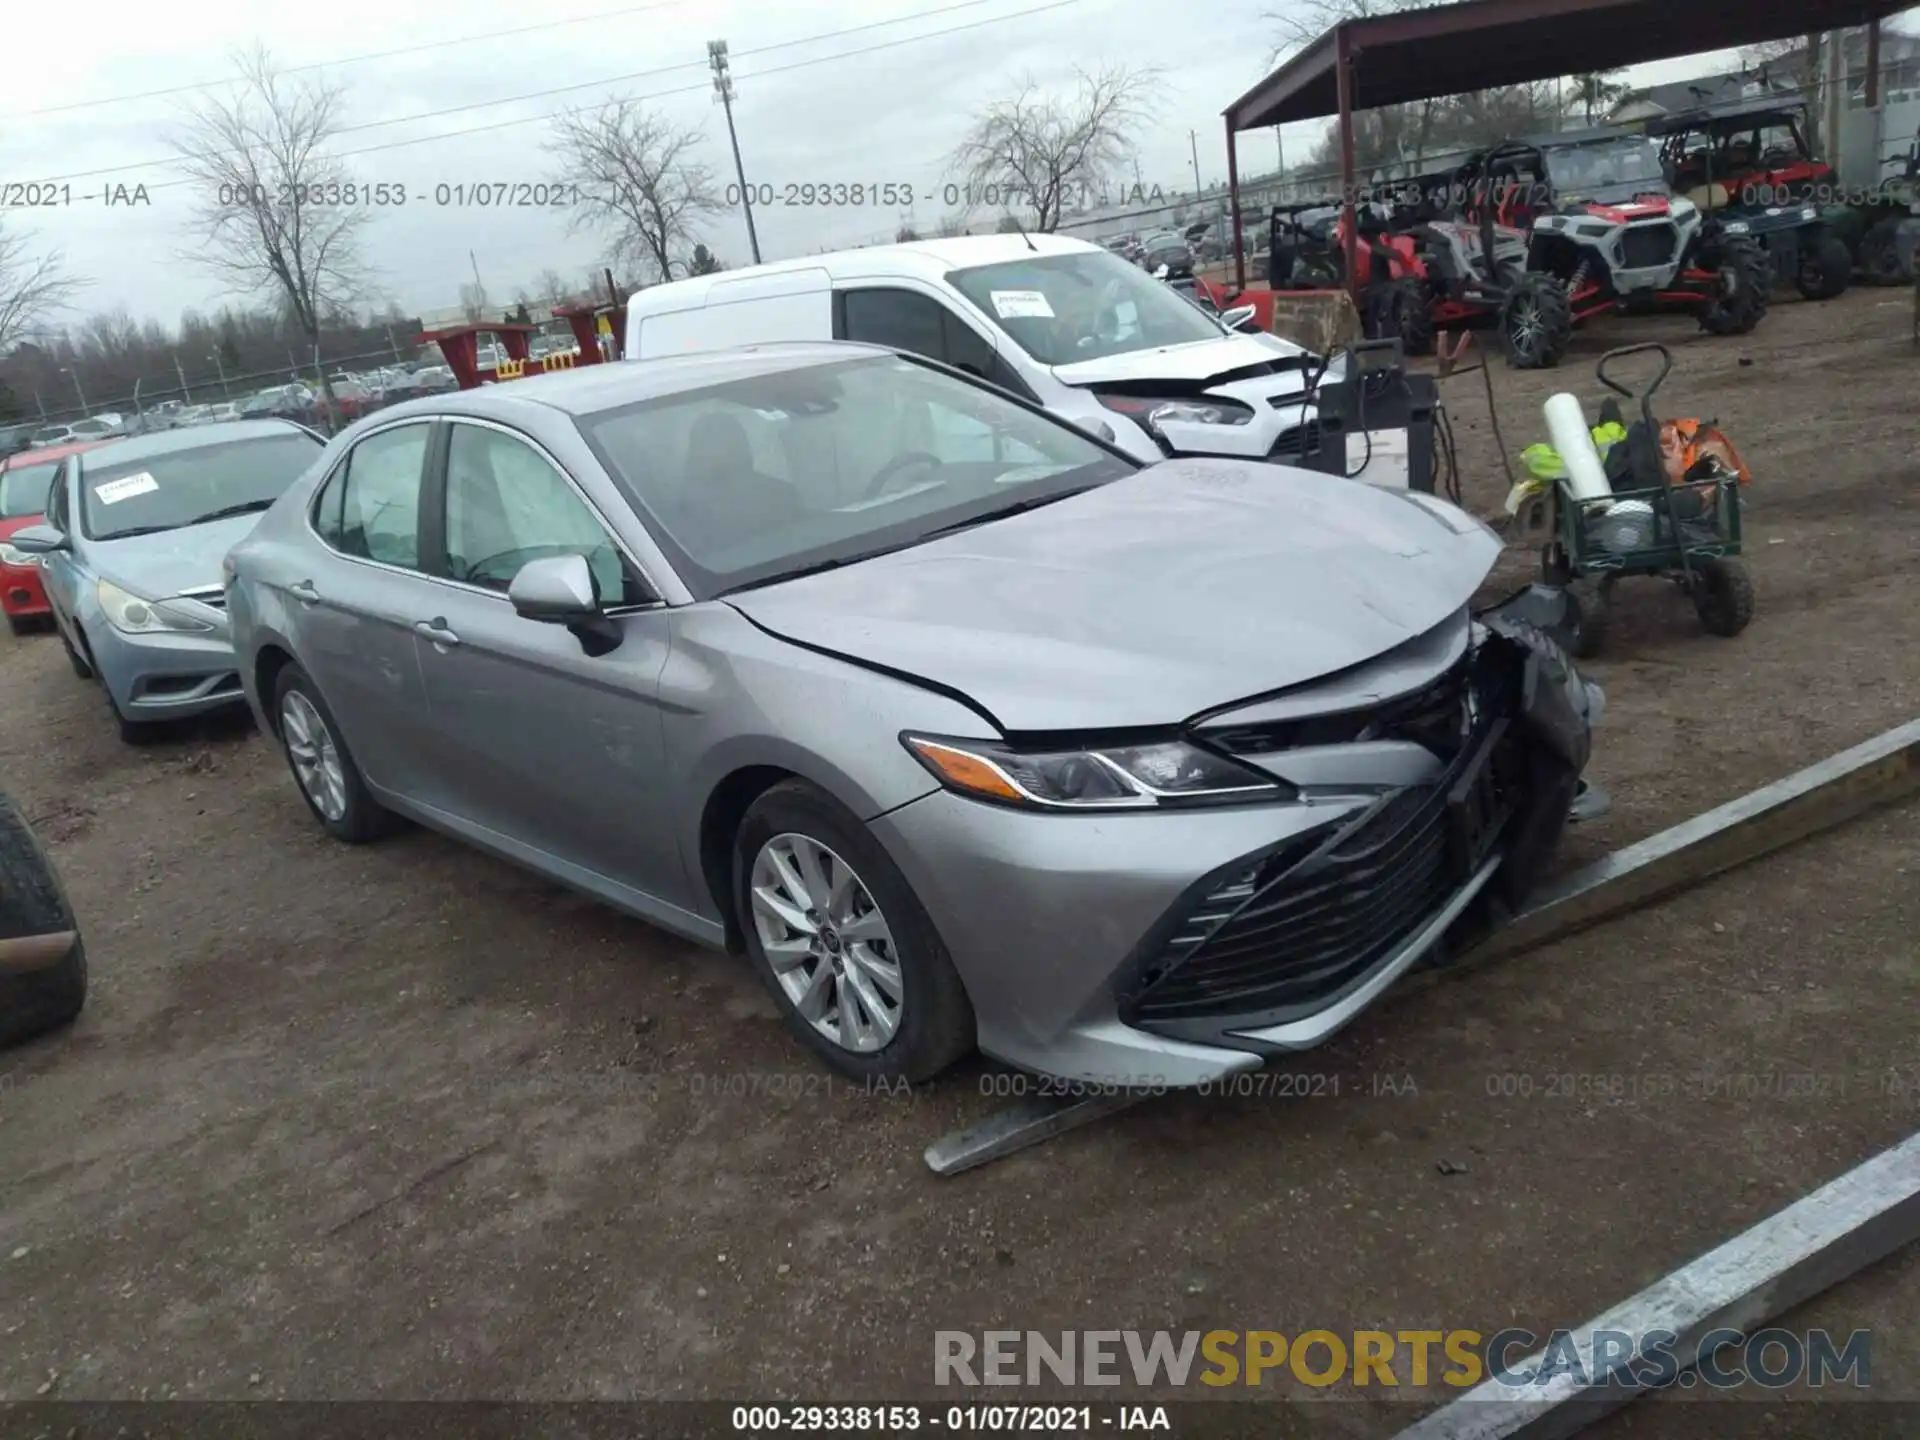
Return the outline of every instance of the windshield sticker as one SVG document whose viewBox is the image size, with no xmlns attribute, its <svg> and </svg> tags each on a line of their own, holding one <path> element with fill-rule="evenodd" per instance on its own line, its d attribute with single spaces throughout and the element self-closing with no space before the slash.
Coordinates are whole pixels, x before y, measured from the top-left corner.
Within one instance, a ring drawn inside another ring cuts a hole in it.
<svg viewBox="0 0 1920 1440">
<path fill-rule="evenodd" d="M 1015 290 L 1007 291 L 993 290 L 990 295 L 997 317 L 1001 319 L 1024 318 L 1056 318 L 1045 293 L 1035 290 Z"/>
<path fill-rule="evenodd" d="M 147 471 L 138 473 L 102 483 L 94 487 L 94 494 L 102 504 L 111 505 L 131 497 L 157 491 L 159 487 L 154 477 Z"/>
</svg>

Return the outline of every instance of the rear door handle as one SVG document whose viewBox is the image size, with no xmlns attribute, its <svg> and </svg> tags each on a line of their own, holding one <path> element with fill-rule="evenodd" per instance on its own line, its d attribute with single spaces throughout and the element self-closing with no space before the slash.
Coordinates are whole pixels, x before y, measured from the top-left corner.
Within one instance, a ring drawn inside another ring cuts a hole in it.
<svg viewBox="0 0 1920 1440">
<path fill-rule="evenodd" d="M 289 586 L 289 593 L 303 602 L 309 604 L 316 603 L 319 599 L 319 593 L 312 580 L 303 580 Z"/>
<path fill-rule="evenodd" d="M 414 626 L 415 632 L 441 648 L 459 645 L 460 641 L 458 635 L 449 628 L 444 617 L 435 617 L 432 621 L 417 621 Z"/>
</svg>

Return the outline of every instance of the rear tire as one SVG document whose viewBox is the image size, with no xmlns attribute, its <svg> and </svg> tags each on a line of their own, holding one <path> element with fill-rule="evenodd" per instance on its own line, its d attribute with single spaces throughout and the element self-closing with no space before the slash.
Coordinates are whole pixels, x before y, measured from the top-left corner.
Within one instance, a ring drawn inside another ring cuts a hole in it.
<svg viewBox="0 0 1920 1440">
<path fill-rule="evenodd" d="M 1375 297 L 1374 338 L 1399 340 L 1404 354 L 1409 357 L 1423 357 L 1433 354 L 1435 331 L 1432 316 L 1432 303 L 1426 283 L 1416 276 L 1404 275 L 1389 282 Z"/>
<path fill-rule="evenodd" d="M 1796 285 L 1803 298 L 1813 301 L 1827 300 L 1841 295 L 1850 287 L 1853 268 L 1853 258 L 1845 243 L 1829 232 L 1822 232 L 1819 236 L 1801 247 Z"/>
<path fill-rule="evenodd" d="M 1859 248 L 1859 265 L 1869 284 L 1894 286 L 1906 284 L 1911 273 L 1901 252 L 1899 238 L 1903 217 L 1888 215 L 1870 227 L 1862 239 Z"/>
<path fill-rule="evenodd" d="M 1701 561 L 1695 570 L 1696 586 L 1693 598 L 1702 625 L 1710 634 L 1729 638 L 1740 634 L 1750 622 L 1754 614 L 1755 598 L 1751 579 L 1743 564 L 1731 559 L 1714 558 Z"/>
<path fill-rule="evenodd" d="M 53 967 L 19 974 L 0 974 L 0 1045 L 9 1045 L 69 1024 L 80 1013 L 86 997 L 88 973 L 83 942 L 62 884 L 48 854 L 9 798 L 0 794 L 0 937 L 19 938 L 72 931 L 76 937 L 66 955 Z"/>
<path fill-rule="evenodd" d="M 928 1081 L 975 1048 L 976 1022 L 968 995 L 938 932 L 891 857 L 864 824 L 830 797 L 805 781 L 789 780 L 771 787 L 750 806 L 735 837 L 731 899 L 749 957 L 792 1033 L 829 1067 L 857 1080 Z M 841 914 L 826 901 L 811 907 L 778 879 L 777 856 L 793 853 L 797 841 L 826 852 L 820 875 L 840 897 Z M 839 1015 L 843 998 L 862 1021 L 851 1033 L 857 1042 L 862 1027 L 876 1040 L 883 1026 L 868 1024 L 875 1012 L 850 994 L 856 977 L 867 993 L 894 1002 L 891 1033 L 874 1048 L 858 1049 L 840 1039 L 850 1034 Z M 773 898 L 806 924 L 790 923 L 756 901 L 756 868 L 778 889 Z M 778 969 L 768 955 L 768 943 L 791 948 Z M 876 962 L 893 977 L 894 996 L 873 968 Z M 858 922 L 869 934 L 857 939 L 850 928 Z M 843 868 L 853 879 L 833 885 Z M 802 990 L 798 1002 L 788 986 Z"/>
<path fill-rule="evenodd" d="M 350 844 L 368 843 L 392 829 L 392 817 L 372 797 L 328 707 L 311 679 L 296 664 L 288 663 L 279 671 L 274 689 L 270 717 L 303 800 L 324 829 L 335 838 Z"/>
<path fill-rule="evenodd" d="M 1773 270 L 1766 251 L 1748 236 L 1722 236 L 1710 253 L 1702 256 L 1702 268 L 1717 271 L 1723 288 L 1700 318 L 1701 329 L 1720 336 L 1745 335 L 1757 328 L 1768 311 Z"/>
<path fill-rule="evenodd" d="M 1530 370 L 1557 367 L 1572 339 L 1573 325 L 1570 298 L 1563 281 L 1545 272 L 1527 272 L 1512 285 L 1498 315 L 1502 342 L 1511 369 Z"/>
<path fill-rule="evenodd" d="M 34 628 L 34 623 L 31 617 L 17 615 L 9 613 L 7 617 L 8 626 L 13 636 L 24 636 Z"/>
<path fill-rule="evenodd" d="M 1604 649 L 1611 617 L 1611 586 L 1607 582 L 1581 580 L 1573 583 L 1568 590 L 1568 600 L 1572 611 L 1571 642 L 1567 647 L 1575 659 L 1585 660 L 1596 658 Z"/>
</svg>

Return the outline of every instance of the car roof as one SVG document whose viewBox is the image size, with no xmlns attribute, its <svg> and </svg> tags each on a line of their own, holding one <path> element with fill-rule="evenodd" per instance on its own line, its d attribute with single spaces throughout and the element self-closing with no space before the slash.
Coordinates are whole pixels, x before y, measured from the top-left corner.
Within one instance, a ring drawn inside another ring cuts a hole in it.
<svg viewBox="0 0 1920 1440">
<path fill-rule="evenodd" d="M 26 465 L 37 465 L 54 462 L 71 455 L 123 442 L 123 437 L 114 436 L 96 440 L 88 440 L 43 447 L 39 449 L 19 452 L 0 461 L 0 471 L 9 468 L 16 459 Z"/>
<path fill-rule="evenodd" d="M 883 347 L 844 341 L 777 342 L 635 360 L 604 362 L 407 401 L 381 410 L 360 424 L 370 426 L 413 416 L 451 415 L 496 416 L 516 411 L 525 415 L 537 409 L 582 416 L 740 380 L 858 358 L 890 355 L 895 352 Z"/>
<path fill-rule="evenodd" d="M 950 270 L 1014 261 L 1035 253 L 1043 255 L 1107 253 L 1102 246 L 1078 238 L 1046 233 L 1016 233 L 927 239 L 832 252 L 719 272 L 646 288 L 629 298 L 629 316 L 666 309 L 692 308 L 705 303 L 709 292 L 748 279 L 789 273 L 826 270 L 834 279 L 873 277 L 916 277 L 939 280 Z"/>
<path fill-rule="evenodd" d="M 194 429 L 161 431 L 117 441 L 115 463 L 158 457 L 241 441 L 293 434 L 312 434 L 293 422 L 277 419 L 231 421 L 216 431 Z"/>
</svg>

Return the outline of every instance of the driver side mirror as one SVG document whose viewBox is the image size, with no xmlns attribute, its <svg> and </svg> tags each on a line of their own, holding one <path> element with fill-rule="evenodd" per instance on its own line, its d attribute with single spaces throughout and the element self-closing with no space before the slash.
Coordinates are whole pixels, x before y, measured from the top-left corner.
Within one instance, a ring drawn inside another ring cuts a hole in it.
<svg viewBox="0 0 1920 1440">
<path fill-rule="evenodd" d="M 622 636 L 618 624 L 605 614 L 596 579 L 587 559 L 578 553 L 530 560 L 516 573 L 508 588 L 508 598 L 518 616 L 532 621 L 563 625 L 576 636 L 590 655 L 604 654 L 617 646 Z"/>
<path fill-rule="evenodd" d="M 1220 317 L 1221 322 L 1227 329 L 1244 333 L 1260 333 L 1260 327 L 1257 321 L 1257 308 L 1251 304 L 1229 308 Z"/>
<path fill-rule="evenodd" d="M 8 539 L 7 543 L 25 554 L 44 555 L 71 550 L 71 541 L 65 533 L 50 525 L 40 524 L 21 529 Z"/>
</svg>

